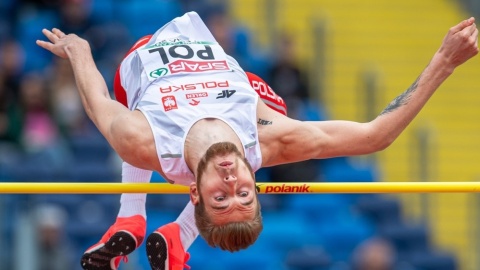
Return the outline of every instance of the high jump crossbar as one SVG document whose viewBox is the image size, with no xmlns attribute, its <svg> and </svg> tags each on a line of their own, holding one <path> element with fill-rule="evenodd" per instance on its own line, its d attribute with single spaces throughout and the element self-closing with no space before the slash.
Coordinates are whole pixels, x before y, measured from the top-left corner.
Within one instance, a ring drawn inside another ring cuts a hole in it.
<svg viewBox="0 0 480 270">
<path fill-rule="evenodd" d="M 261 194 L 310 194 L 333 193 L 475 193 L 480 192 L 480 182 L 334 182 L 295 182 L 281 183 L 264 182 L 260 183 L 256 183 L 257 192 Z M 4 182 L 0 184 L 0 194 L 108 194 L 131 193 L 170 194 L 185 194 L 189 193 L 189 187 L 164 183 L 98 183 L 46 182 Z"/>
</svg>

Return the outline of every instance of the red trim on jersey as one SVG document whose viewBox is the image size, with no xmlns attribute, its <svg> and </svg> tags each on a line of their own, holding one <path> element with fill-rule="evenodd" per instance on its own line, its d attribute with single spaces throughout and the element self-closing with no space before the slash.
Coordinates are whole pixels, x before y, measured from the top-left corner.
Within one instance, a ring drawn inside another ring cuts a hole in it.
<svg viewBox="0 0 480 270">
<path fill-rule="evenodd" d="M 252 87 L 266 104 L 270 108 L 282 114 L 287 115 L 287 108 L 285 103 L 281 97 L 275 93 L 269 85 L 262 79 L 258 76 L 250 72 L 246 72 L 248 78 Z"/>
<path fill-rule="evenodd" d="M 116 100 L 125 106 L 128 107 L 126 92 L 122 85 L 121 84 L 120 75 L 120 71 L 119 73 L 120 66 L 119 66 L 116 71 L 114 79 L 114 93 Z M 139 39 L 130 49 L 125 56 L 125 57 L 138 48 L 144 45 L 149 41 L 152 36 L 153 35 L 148 35 Z"/>
</svg>

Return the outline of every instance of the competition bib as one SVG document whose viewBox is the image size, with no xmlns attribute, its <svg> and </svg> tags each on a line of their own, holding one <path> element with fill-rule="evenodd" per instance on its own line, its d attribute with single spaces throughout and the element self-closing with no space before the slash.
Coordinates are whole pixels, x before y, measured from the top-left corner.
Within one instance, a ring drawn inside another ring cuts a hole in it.
<svg viewBox="0 0 480 270">
<path fill-rule="evenodd" d="M 215 42 L 199 41 L 186 41 L 177 39 L 175 40 L 158 42 L 154 44 L 137 50 L 145 71 L 149 80 L 152 81 L 160 77 L 165 76 L 184 73 L 203 73 L 223 71 L 229 71 L 230 68 L 227 62 L 227 56 L 219 44 Z"/>
</svg>

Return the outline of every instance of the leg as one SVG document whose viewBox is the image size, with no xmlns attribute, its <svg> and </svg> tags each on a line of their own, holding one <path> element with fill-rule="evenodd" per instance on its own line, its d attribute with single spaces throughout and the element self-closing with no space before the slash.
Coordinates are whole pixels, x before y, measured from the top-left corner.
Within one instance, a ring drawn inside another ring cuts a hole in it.
<svg viewBox="0 0 480 270">
<path fill-rule="evenodd" d="M 159 228 L 148 236 L 146 242 L 147 256 L 152 270 L 183 270 L 187 262 L 189 258 L 189 253 L 186 252 L 196 238 L 199 234 L 195 224 L 194 213 L 194 206 L 190 201 L 179 216 L 176 221 L 165 225 Z"/>
<path fill-rule="evenodd" d="M 121 259 L 135 250 L 142 243 L 146 233 L 146 212 L 145 208 L 146 194 L 134 194 L 126 193 L 121 196 L 121 204 L 118 216 L 116 221 L 103 236 L 99 242 L 88 249 L 82 257 L 81 262 L 83 269 L 88 270 L 116 270 L 120 263 Z M 150 182 L 152 172 L 136 168 L 124 162 L 122 165 L 122 183 L 146 183 Z"/>
</svg>

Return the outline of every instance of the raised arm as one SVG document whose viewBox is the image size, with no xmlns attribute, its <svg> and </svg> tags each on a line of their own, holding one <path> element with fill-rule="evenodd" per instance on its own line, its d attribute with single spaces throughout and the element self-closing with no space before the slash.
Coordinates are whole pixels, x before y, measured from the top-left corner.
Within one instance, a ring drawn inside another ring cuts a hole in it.
<svg viewBox="0 0 480 270">
<path fill-rule="evenodd" d="M 138 132 L 144 130 L 149 130 L 147 121 L 141 116 L 139 112 L 132 112 L 123 105 L 111 98 L 106 84 L 104 79 L 98 70 L 92 56 L 90 47 L 87 41 L 74 34 L 65 34 L 56 28 L 51 31 L 45 29 L 41 32 L 47 37 L 49 41 L 37 41 L 38 45 L 48 50 L 59 57 L 67 59 L 70 61 L 75 77 L 78 90 L 85 110 L 87 114 L 110 144 L 124 160 L 134 165 L 143 164 L 142 169 L 146 167 L 151 168 L 146 162 L 139 162 L 139 160 L 143 161 L 140 153 L 139 146 L 144 146 L 149 134 L 148 132 Z"/>
<path fill-rule="evenodd" d="M 58 29 L 54 29 L 51 31 L 44 29 L 42 32 L 51 42 L 37 41 L 38 45 L 50 51 L 56 55 L 69 60 L 75 75 L 76 82 L 82 101 L 85 110 L 91 120 L 95 123 L 102 133 L 107 136 L 109 127 L 114 117 L 121 113 L 128 112 L 127 109 L 111 99 L 108 89 L 104 79 L 98 70 L 92 56 L 89 44 L 87 41 L 74 34 L 66 35 Z"/>
<path fill-rule="evenodd" d="M 371 122 L 363 123 L 344 121 L 302 122 L 265 113 L 264 117 L 276 118 L 276 122 L 272 121 L 271 130 L 265 133 L 271 139 L 265 143 L 270 144 L 264 154 L 264 165 L 269 166 L 315 158 L 326 158 L 330 157 L 369 154 L 383 149 L 390 145 L 401 133 L 420 111 L 439 86 L 451 75 L 456 68 L 478 53 L 478 31 L 476 27 L 474 18 L 470 18 L 451 28 L 446 35 L 440 48 L 434 55 L 427 67 L 409 88 L 395 99 Z"/>
</svg>

